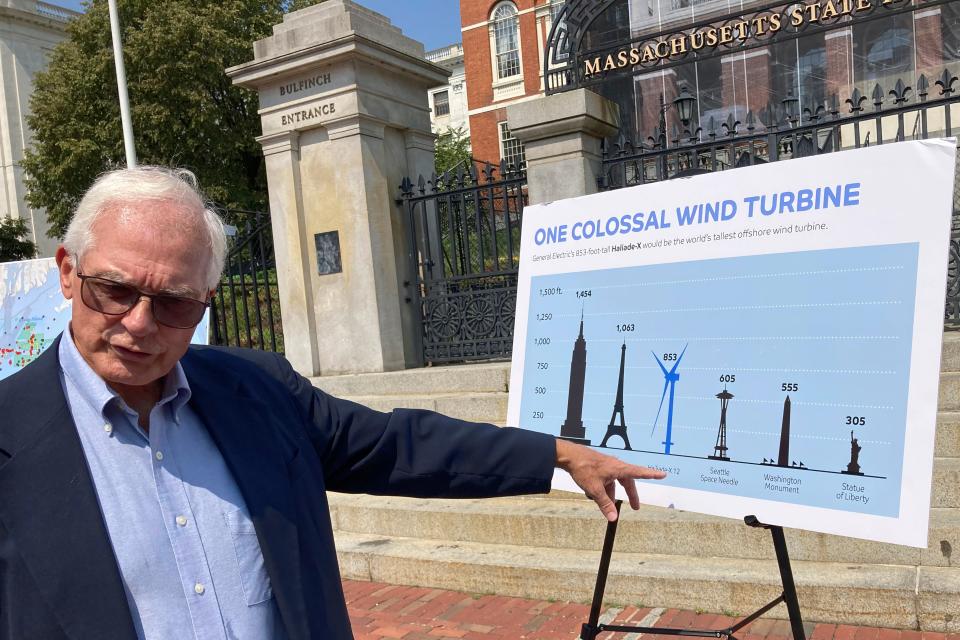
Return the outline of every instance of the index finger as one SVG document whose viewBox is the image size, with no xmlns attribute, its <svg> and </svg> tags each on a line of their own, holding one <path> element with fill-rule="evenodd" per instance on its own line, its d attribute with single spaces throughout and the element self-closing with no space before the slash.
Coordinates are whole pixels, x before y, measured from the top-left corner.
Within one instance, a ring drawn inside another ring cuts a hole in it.
<svg viewBox="0 0 960 640">
<path fill-rule="evenodd" d="M 666 477 L 667 473 L 661 470 L 651 468 L 643 466 L 629 464 L 625 464 L 623 471 L 619 476 L 621 478 L 628 477 L 638 479 L 662 479 Z"/>
</svg>

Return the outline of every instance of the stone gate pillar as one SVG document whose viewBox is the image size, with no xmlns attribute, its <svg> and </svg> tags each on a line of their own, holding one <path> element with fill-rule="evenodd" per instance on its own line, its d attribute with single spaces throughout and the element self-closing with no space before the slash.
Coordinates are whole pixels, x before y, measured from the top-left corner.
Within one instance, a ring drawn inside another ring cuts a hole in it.
<svg viewBox="0 0 960 640">
<path fill-rule="evenodd" d="M 594 193 L 598 191 L 597 179 L 601 170 L 601 142 L 603 138 L 615 135 L 619 129 L 619 110 L 615 103 L 586 89 L 578 89 L 508 106 L 507 115 L 511 133 L 524 144 L 527 164 L 528 196 L 530 204 L 537 204 Z"/>
<path fill-rule="evenodd" d="M 408 238 L 404 220 L 395 203 L 402 177 L 432 173 L 434 141 L 430 128 L 427 88 L 444 83 L 449 72 L 424 60 L 423 45 L 403 35 L 387 18 L 347 0 L 332 0 L 286 15 L 270 37 L 254 43 L 254 60 L 227 70 L 234 83 L 258 91 L 263 135 L 258 138 L 265 153 L 286 354 L 296 370 L 305 376 L 393 370 L 415 365 L 421 355 L 415 352 L 416 310 L 406 300 L 405 283 L 416 282 L 408 261 Z"/>
</svg>

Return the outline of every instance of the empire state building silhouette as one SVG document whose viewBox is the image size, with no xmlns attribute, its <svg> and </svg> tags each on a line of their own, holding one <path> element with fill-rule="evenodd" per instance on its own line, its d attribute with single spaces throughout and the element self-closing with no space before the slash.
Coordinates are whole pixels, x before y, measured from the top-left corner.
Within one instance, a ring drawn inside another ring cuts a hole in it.
<svg viewBox="0 0 960 640">
<path fill-rule="evenodd" d="M 567 416 L 561 428 L 560 437 L 580 444 L 589 445 L 590 441 L 585 438 L 585 430 L 582 420 L 582 413 L 586 364 L 586 343 L 584 337 L 584 325 L 583 316 L 581 316 L 579 335 L 575 342 L 572 355 L 568 397 Z"/>
</svg>

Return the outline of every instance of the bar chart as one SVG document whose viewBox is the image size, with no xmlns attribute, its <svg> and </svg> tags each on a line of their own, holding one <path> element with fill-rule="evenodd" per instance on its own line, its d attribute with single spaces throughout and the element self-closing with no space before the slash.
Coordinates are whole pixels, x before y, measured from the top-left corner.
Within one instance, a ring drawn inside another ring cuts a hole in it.
<svg viewBox="0 0 960 640">
<path fill-rule="evenodd" d="M 896 515 L 900 496 L 918 254 L 917 243 L 898 244 L 760 255 L 535 276 L 531 281 L 520 425 L 618 454 L 623 460 L 667 470 L 670 485 L 877 515 Z"/>
</svg>

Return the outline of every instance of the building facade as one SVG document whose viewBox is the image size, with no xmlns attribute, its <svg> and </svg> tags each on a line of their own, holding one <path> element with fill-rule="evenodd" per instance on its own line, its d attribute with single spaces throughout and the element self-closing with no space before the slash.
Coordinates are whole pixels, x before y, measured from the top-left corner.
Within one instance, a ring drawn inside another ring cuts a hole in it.
<svg viewBox="0 0 960 640">
<path fill-rule="evenodd" d="M 859 20 L 853 11 L 858 4 L 851 1 L 848 21 L 838 20 L 831 28 L 744 52 L 680 65 L 672 69 L 635 75 L 630 116 L 637 131 L 651 130 L 656 125 L 660 94 L 668 102 L 676 97 L 679 88 L 685 87 L 697 98 L 694 120 L 699 126 L 732 118 L 744 122 L 749 112 L 759 113 L 769 105 L 791 99 L 799 100 L 797 115 L 801 125 L 811 105 L 823 104 L 835 95 L 844 101 L 856 90 L 871 98 L 876 85 L 889 90 L 900 78 L 910 86 L 922 74 L 934 80 L 947 68 L 960 72 L 960 3 L 949 3 L 911 12 L 874 16 L 869 20 Z M 728 3 L 716 0 L 683 3 L 676 0 L 631 0 L 622 4 L 629 14 L 629 23 L 633 38 L 729 14 Z M 819 11 L 803 10 L 804 24 L 833 7 L 841 14 L 845 9 L 843 1 L 811 5 Z M 736 10 L 746 12 L 764 6 L 767 2 L 751 0 Z"/>
<path fill-rule="evenodd" d="M 570 0 L 568 12 L 560 16 L 578 50 L 564 53 L 571 62 L 559 82 L 588 87 L 619 104 L 623 131 L 634 142 L 673 136 L 676 131 L 723 133 L 723 125 L 748 124 L 761 129 L 770 124 L 802 126 L 834 113 L 843 118 L 926 92 L 932 97 L 941 95 L 934 84 L 944 76 L 960 75 L 960 3 L 941 0 L 820 0 L 797 3 L 772 3 L 767 0 L 620 0 L 589 2 Z M 931 135 L 945 123 L 945 112 L 923 123 L 920 111 L 906 115 L 904 137 L 916 136 L 922 124 Z M 674 104 L 682 92 L 693 98 L 691 113 L 685 124 Z M 890 140 L 900 123 L 892 120 L 880 123 L 872 138 Z"/>
<path fill-rule="evenodd" d="M 461 0 L 460 6 L 466 74 L 468 84 L 467 99 L 473 154 L 477 160 L 498 164 L 501 160 L 518 167 L 525 162 L 522 145 L 510 134 L 505 106 L 541 96 L 544 92 L 542 63 L 545 44 L 555 17 L 563 4 L 563 0 Z"/>
<path fill-rule="evenodd" d="M 21 162 L 25 149 L 30 146 L 32 135 L 26 123 L 35 75 L 46 67 L 49 54 L 57 44 L 66 38 L 66 25 L 76 12 L 46 2 L 29 0 L 0 0 L 0 88 L 2 95 L 0 114 L 0 168 L 2 172 L 0 183 L 0 216 L 26 219 L 31 232 L 31 239 L 38 247 L 40 256 L 51 256 L 56 248 L 56 240 L 47 237 L 48 226 L 45 211 L 31 208 L 26 204 Z"/>
<path fill-rule="evenodd" d="M 437 135 L 442 135 L 451 130 L 460 130 L 468 139 L 470 135 L 469 120 L 467 114 L 467 95 L 463 44 L 457 43 L 446 47 L 426 52 L 426 59 L 431 62 L 449 70 L 451 75 L 447 84 L 433 88 L 428 92 L 431 111 L 431 129 Z"/>
</svg>

